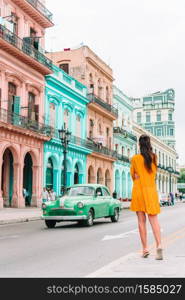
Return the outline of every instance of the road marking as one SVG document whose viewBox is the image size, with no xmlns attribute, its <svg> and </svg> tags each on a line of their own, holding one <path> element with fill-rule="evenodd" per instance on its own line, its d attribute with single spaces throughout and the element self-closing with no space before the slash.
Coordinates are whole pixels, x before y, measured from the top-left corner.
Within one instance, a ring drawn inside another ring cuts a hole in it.
<svg viewBox="0 0 185 300">
<path fill-rule="evenodd" d="M 8 239 L 12 239 L 17 238 L 20 236 L 18 235 L 13 235 L 9 236 L 0 236 L 0 240 Z"/>
<path fill-rule="evenodd" d="M 121 239 L 127 237 L 129 236 L 127 235 L 134 234 L 138 233 L 138 229 L 136 227 L 136 229 L 122 233 L 123 234 L 113 235 L 107 235 L 103 237 L 102 241 L 116 239 Z"/>
<path fill-rule="evenodd" d="M 138 228 L 135 229 L 130 231 L 129 231 L 116 235 L 105 235 L 102 240 L 103 241 L 115 239 L 122 239 L 130 236 L 130 234 L 138 234 Z M 152 230 L 150 229 L 146 231 L 148 232 L 146 233 L 151 234 L 152 232 Z M 163 230 L 161 227 L 161 232 L 163 232 Z"/>
</svg>

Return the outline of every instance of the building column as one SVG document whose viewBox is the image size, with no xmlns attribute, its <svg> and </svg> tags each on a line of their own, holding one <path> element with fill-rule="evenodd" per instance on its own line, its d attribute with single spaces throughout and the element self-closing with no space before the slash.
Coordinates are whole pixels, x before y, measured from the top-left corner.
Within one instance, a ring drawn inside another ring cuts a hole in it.
<svg viewBox="0 0 185 300">
<path fill-rule="evenodd" d="M 3 200 L 1 187 L 2 177 L 2 166 L 3 160 L 2 162 L 2 158 L 1 156 L 0 163 L 0 209 L 2 209 L 4 205 L 3 204 Z"/>
<path fill-rule="evenodd" d="M 58 196 L 59 193 L 59 189 L 58 191 L 59 185 L 58 186 L 59 179 L 58 181 L 59 177 L 58 179 L 59 171 L 58 169 L 54 169 L 53 172 L 53 176 L 54 174 L 53 179 L 53 189 Z"/>
<path fill-rule="evenodd" d="M 33 177 L 32 186 L 32 197 L 31 206 L 36 207 L 41 207 L 41 200 L 42 202 L 41 195 L 41 179 L 39 175 L 40 170 L 40 166 L 35 165 L 33 166 L 32 167 L 32 179 Z"/>
<path fill-rule="evenodd" d="M 84 174 L 79 174 L 79 184 L 85 183 L 84 182 L 83 177 L 84 179 Z"/>
<path fill-rule="evenodd" d="M 13 164 L 14 170 L 14 179 L 13 190 L 12 203 L 12 207 L 19 208 L 23 208 L 25 207 L 25 203 L 22 191 L 23 189 L 23 187 L 21 183 L 21 172 L 23 172 L 23 168 L 21 164 L 19 163 L 15 163 Z"/>
</svg>

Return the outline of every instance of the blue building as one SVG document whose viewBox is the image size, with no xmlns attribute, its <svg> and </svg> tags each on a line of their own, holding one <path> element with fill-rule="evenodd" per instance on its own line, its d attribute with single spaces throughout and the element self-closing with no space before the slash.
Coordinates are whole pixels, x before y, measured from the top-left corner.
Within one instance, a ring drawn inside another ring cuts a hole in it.
<svg viewBox="0 0 185 300">
<path fill-rule="evenodd" d="M 124 94 L 121 90 L 114 86 L 113 89 L 113 103 L 118 109 L 118 117 L 116 121 L 114 121 L 114 126 L 113 130 L 114 134 L 114 146 L 117 153 L 117 160 L 114 164 L 114 189 L 117 193 L 117 196 L 123 198 L 131 198 L 132 182 L 130 172 L 130 158 L 136 153 L 137 145 L 137 137 L 133 134 L 132 127 L 132 118 L 133 108 L 132 104 L 131 99 Z"/>
<path fill-rule="evenodd" d="M 86 182 L 86 163 L 87 155 L 93 152 L 86 147 L 86 133 L 87 105 L 89 101 L 87 98 L 87 91 L 86 87 L 70 76 L 58 67 L 54 66 L 53 67 L 54 74 L 46 76 L 45 101 L 45 123 L 53 128 L 53 138 L 44 144 L 44 173 L 43 186 L 50 188 L 53 188 L 56 194 L 60 194 L 63 183 L 63 147 L 59 135 L 58 130 L 64 127 L 71 132 L 71 140 L 68 146 L 67 161 L 67 186 L 76 183 L 82 183 Z"/>
</svg>

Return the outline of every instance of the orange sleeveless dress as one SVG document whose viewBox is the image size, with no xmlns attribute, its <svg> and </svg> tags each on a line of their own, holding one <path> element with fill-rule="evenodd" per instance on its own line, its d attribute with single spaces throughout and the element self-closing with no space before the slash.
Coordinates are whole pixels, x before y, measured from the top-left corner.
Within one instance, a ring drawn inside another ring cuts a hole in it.
<svg viewBox="0 0 185 300">
<path fill-rule="evenodd" d="M 131 176 L 133 180 L 132 197 L 131 203 L 130 210 L 135 211 L 142 211 L 148 214 L 155 215 L 160 213 L 160 205 L 155 180 L 157 169 L 154 163 L 152 163 L 152 171 L 150 174 L 147 170 L 144 164 L 144 159 L 142 155 L 141 154 L 137 154 L 132 157 L 130 170 Z M 136 174 L 140 177 L 137 179 L 133 178 L 135 173 Z"/>
</svg>

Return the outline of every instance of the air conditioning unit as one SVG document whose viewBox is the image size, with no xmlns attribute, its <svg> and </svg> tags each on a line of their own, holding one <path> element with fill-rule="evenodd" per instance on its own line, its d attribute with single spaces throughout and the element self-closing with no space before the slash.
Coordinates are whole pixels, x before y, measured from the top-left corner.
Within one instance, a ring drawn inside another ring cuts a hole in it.
<svg viewBox="0 0 185 300">
<path fill-rule="evenodd" d="M 85 74 L 81 74 L 81 79 L 85 79 Z"/>
</svg>

